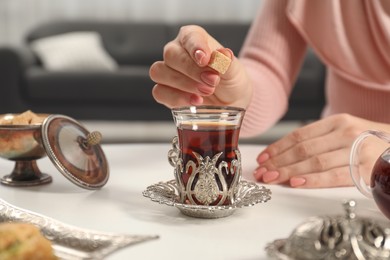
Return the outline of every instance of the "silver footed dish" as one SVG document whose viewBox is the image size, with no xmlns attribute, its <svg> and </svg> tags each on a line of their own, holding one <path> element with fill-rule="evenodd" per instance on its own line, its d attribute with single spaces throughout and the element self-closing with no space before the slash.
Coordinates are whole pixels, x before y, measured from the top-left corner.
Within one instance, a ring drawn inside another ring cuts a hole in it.
<svg viewBox="0 0 390 260">
<path fill-rule="evenodd" d="M 67 260 L 87 260 L 91 259 L 95 260 L 103 259 L 114 252 L 118 250 L 129 246 L 158 238 L 158 236 L 152 235 L 134 235 L 107 233 L 84 229 L 65 224 L 61 222 L 34 212 L 16 207 L 0 199 L 0 223 L 5 222 L 21 222 L 33 224 L 37 226 L 45 237 L 51 241 L 55 255 L 60 259 Z"/>
<path fill-rule="evenodd" d="M 236 197 L 231 205 L 212 206 L 208 205 L 196 205 L 180 203 L 180 198 L 177 184 L 175 180 L 171 180 L 166 182 L 161 182 L 147 187 L 145 191 L 143 191 L 143 196 L 149 198 L 153 201 L 162 204 L 175 207 L 181 211 L 184 214 L 191 217 L 202 218 L 217 218 L 226 217 L 234 213 L 235 210 L 240 208 L 252 206 L 261 203 L 265 203 L 271 199 L 271 191 L 263 186 L 260 186 L 255 183 L 243 180 L 240 181 L 237 187 Z"/>
<path fill-rule="evenodd" d="M 358 217 L 355 212 L 356 202 L 353 200 L 348 200 L 343 203 L 346 215 L 324 216 L 317 216 L 311 217 L 296 227 L 291 234 L 287 238 L 274 240 L 273 242 L 267 244 L 265 249 L 270 259 L 281 260 L 313 259 L 336 260 L 386 260 L 390 259 L 390 227 L 387 222 L 379 221 L 375 221 L 370 218 L 364 217 Z"/>
</svg>

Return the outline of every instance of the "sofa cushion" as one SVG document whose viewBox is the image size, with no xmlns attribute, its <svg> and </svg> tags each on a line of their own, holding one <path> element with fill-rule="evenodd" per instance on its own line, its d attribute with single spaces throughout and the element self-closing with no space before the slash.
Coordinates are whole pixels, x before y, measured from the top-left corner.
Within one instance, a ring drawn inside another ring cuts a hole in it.
<svg viewBox="0 0 390 260">
<path fill-rule="evenodd" d="M 31 49 L 35 52 L 42 62 L 45 69 L 52 71 L 63 71 L 114 70 L 117 68 L 116 62 L 106 51 L 102 44 L 100 35 L 95 32 L 72 32 L 63 34 L 45 37 L 35 40 L 31 43 Z"/>
<path fill-rule="evenodd" d="M 52 103 L 61 102 L 66 103 L 83 102 L 87 103 L 110 102 L 114 102 L 123 103 L 132 102 L 132 104 L 149 103 L 156 103 L 152 97 L 151 90 L 154 84 L 148 76 L 149 67 L 141 66 L 136 66 L 128 67 L 124 66 L 113 72 L 84 72 L 80 73 L 74 72 L 49 72 L 38 67 L 30 68 L 26 73 L 27 84 L 25 91 L 28 99 L 38 102 L 45 102 Z"/>
<path fill-rule="evenodd" d="M 136 23 L 121 22 L 87 21 L 59 21 L 41 25 L 30 31 L 26 37 L 26 42 L 29 43 L 37 39 L 54 35 L 77 31 L 94 31 L 99 33 L 102 37 L 103 45 L 109 54 L 121 65 L 151 65 L 154 61 L 162 59 L 162 52 L 164 45 L 169 41 L 168 30 L 166 24 L 160 23 L 144 23 L 140 24 Z"/>
</svg>

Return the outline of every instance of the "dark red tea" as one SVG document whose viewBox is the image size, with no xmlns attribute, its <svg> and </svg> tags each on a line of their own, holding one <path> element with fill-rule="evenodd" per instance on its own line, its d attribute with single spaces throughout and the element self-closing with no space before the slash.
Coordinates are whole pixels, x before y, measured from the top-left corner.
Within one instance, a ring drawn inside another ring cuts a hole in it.
<svg viewBox="0 0 390 260">
<path fill-rule="evenodd" d="M 376 162 L 373 168 L 371 178 L 371 183 L 372 193 L 375 201 L 379 208 L 386 217 L 390 219 L 390 154 L 382 155 Z"/>
<path fill-rule="evenodd" d="M 188 161 L 193 161 L 198 168 L 199 164 L 194 152 L 200 155 L 204 159 L 208 158 L 213 159 L 218 153 L 223 152 L 218 158 L 214 166 L 217 168 L 222 161 L 228 162 L 228 169 L 230 169 L 231 161 L 239 158 L 235 152 L 238 148 L 239 128 L 236 126 L 214 123 L 216 124 L 204 125 L 206 124 L 197 125 L 195 130 L 193 125 L 182 125 L 178 128 L 179 142 L 180 148 L 182 152 L 182 156 L 184 169 L 184 174 L 181 176 L 185 187 L 192 173 L 192 170 L 185 172 Z M 229 189 L 234 177 L 234 173 L 229 173 L 222 171 Z M 219 189 L 222 190 L 222 185 L 217 175 L 216 179 Z M 197 183 L 198 176 L 196 176 L 192 184 L 193 186 Z"/>
</svg>

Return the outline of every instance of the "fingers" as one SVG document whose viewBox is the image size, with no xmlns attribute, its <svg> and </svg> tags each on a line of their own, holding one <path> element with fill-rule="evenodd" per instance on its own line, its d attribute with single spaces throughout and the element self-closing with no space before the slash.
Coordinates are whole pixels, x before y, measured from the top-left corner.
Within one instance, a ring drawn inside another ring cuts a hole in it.
<svg viewBox="0 0 390 260">
<path fill-rule="evenodd" d="M 342 141 L 347 138 L 342 138 L 342 131 L 338 132 L 332 132 L 325 135 L 297 143 L 279 154 L 275 154 L 271 157 L 268 153 L 265 159 L 266 154 L 259 155 L 258 159 L 259 163 L 271 169 L 281 167 L 302 161 L 312 157 L 313 156 L 341 149 L 347 145 Z M 270 151 L 275 151 L 271 146 Z M 335 140 L 339 140 L 336 143 Z"/>
<path fill-rule="evenodd" d="M 152 90 L 152 94 L 156 101 L 170 108 L 182 106 L 197 105 L 201 105 L 203 102 L 203 97 L 199 95 L 193 94 L 169 87 L 170 86 L 156 84 Z"/>
<path fill-rule="evenodd" d="M 349 157 L 351 150 L 352 143 L 361 132 L 365 129 L 373 129 L 378 127 L 378 125 L 366 120 L 354 117 L 347 114 L 341 114 L 332 116 L 296 130 L 268 147 L 256 158 L 260 166 L 254 173 L 255 178 L 266 183 L 279 184 L 289 183 L 292 187 L 313 188 L 317 188 L 347 186 L 354 185 L 349 170 Z M 362 177 L 366 183 L 369 183 L 371 170 L 376 158 L 383 152 L 383 144 L 379 145 L 374 143 L 366 142 L 359 159 L 359 168 L 364 169 L 361 172 Z"/>
<path fill-rule="evenodd" d="M 220 76 L 217 72 L 210 68 L 201 66 L 206 66 L 210 58 L 211 51 L 209 45 L 208 34 L 201 28 L 197 26 L 186 26 L 181 28 L 177 39 L 167 44 L 164 49 L 164 61 L 156 62 L 150 67 L 149 75 L 153 81 L 157 83 L 154 89 L 153 95 L 157 102 L 173 107 L 184 102 L 186 106 L 191 102 L 200 105 L 201 97 L 212 95 L 220 81 Z M 184 94 L 184 96 L 180 97 L 180 101 L 172 98 L 177 95 L 169 96 L 171 92 Z M 167 87 L 171 88 L 167 93 L 163 93 L 163 89 L 168 89 Z"/>
<path fill-rule="evenodd" d="M 292 132 L 269 146 L 259 155 L 258 160 L 264 154 L 268 154 L 271 158 L 273 155 L 280 154 L 298 143 L 315 138 L 316 137 L 320 137 L 329 133 L 333 130 L 333 124 L 329 123 L 329 118 L 324 119 L 297 129 Z"/>
<path fill-rule="evenodd" d="M 350 176 L 349 169 L 348 165 L 343 167 L 335 168 L 329 171 L 325 174 L 321 172 L 304 175 L 300 175 L 296 177 L 290 179 L 289 183 L 291 187 L 308 188 L 320 188 L 335 187 L 339 187 L 352 186 L 353 182 Z"/>
<path fill-rule="evenodd" d="M 176 71 L 178 71 L 185 75 L 194 79 L 198 79 L 201 71 L 203 70 L 195 61 L 193 57 L 187 51 L 184 47 L 177 42 L 174 41 L 167 44 L 164 48 L 163 55 L 164 63 L 169 67 Z"/>
<path fill-rule="evenodd" d="M 315 187 L 310 185 L 326 187 L 343 186 L 351 184 L 349 173 L 336 182 L 332 183 L 326 179 L 338 172 L 336 169 L 347 167 L 348 169 L 350 148 L 349 146 L 350 140 L 343 135 L 344 131 L 339 131 L 335 130 L 330 126 L 325 126 L 320 130 L 306 131 L 312 129 L 313 124 L 295 131 L 290 135 L 271 145 L 268 150 L 270 152 L 259 155 L 258 160 L 260 166 L 255 173 L 255 178 L 266 183 L 284 183 L 289 182 L 292 187 Z M 316 183 L 322 180 L 326 181 L 322 184 Z M 280 153 L 275 153 L 275 151 L 283 151 Z M 320 175 L 321 179 L 317 180 Z"/>
<path fill-rule="evenodd" d="M 349 148 L 345 148 L 332 152 L 324 153 L 311 157 L 304 161 L 284 167 L 279 169 L 280 173 L 280 179 L 286 180 L 293 176 L 305 174 L 309 174 L 315 172 L 326 172 L 336 168 L 349 165 Z"/>
<path fill-rule="evenodd" d="M 180 29 L 177 39 L 167 44 L 164 48 L 164 61 L 156 62 L 151 66 L 149 74 L 152 80 L 157 83 L 153 89 L 152 94 L 156 101 L 168 107 L 172 107 L 192 105 L 201 105 L 204 101 L 203 96 L 208 96 L 213 94 L 215 90 L 215 86 L 219 84 L 220 78 L 217 72 L 213 71 L 212 69 L 204 68 L 207 65 L 211 55 L 210 37 L 201 27 L 195 26 L 185 26 Z"/>
<path fill-rule="evenodd" d="M 189 26 L 185 26 L 181 27 L 178 35 L 177 39 L 180 44 L 186 51 L 192 59 L 198 66 L 203 67 L 207 65 L 210 59 L 212 50 L 223 47 L 219 44 L 214 40 L 213 40 L 203 28 L 193 25 Z"/>
<path fill-rule="evenodd" d="M 168 66 L 163 62 L 159 61 L 154 63 L 151 67 L 149 73 L 150 76 L 153 81 L 158 82 L 159 85 L 163 85 L 170 86 L 177 89 L 181 91 L 195 94 L 200 95 L 211 95 L 214 91 L 213 87 L 203 82 L 196 81 L 189 77 L 183 77 L 179 71 L 175 70 Z M 213 78 L 213 73 L 210 75 L 207 74 L 207 71 L 201 74 L 205 81 L 209 81 L 218 80 L 218 79 Z"/>
<path fill-rule="evenodd" d="M 178 36 L 172 41 L 165 45 L 163 54 L 164 60 L 153 63 L 150 69 L 149 74 L 151 78 L 156 84 L 153 90 L 153 96 L 156 101 L 169 107 L 184 105 L 228 105 L 242 107 L 247 107 L 252 97 L 252 86 L 250 83 L 250 79 L 241 63 L 234 56 L 233 52 L 220 44 L 213 38 L 202 28 L 198 26 L 191 25 L 182 27 L 179 32 Z M 229 64 L 226 73 L 222 74 L 206 65 L 209 65 L 212 51 L 217 50 L 232 60 Z"/>
<path fill-rule="evenodd" d="M 294 131 L 278 141 L 268 146 L 257 158 L 258 164 L 266 166 L 270 169 L 283 167 L 292 164 L 305 160 L 313 156 L 341 149 L 346 147 L 350 147 L 351 144 L 356 137 L 358 131 L 354 130 L 347 126 L 342 126 L 341 122 L 345 121 L 345 117 L 341 116 L 334 116 L 316 122 L 298 129 Z"/>
<path fill-rule="evenodd" d="M 300 188 L 322 188 L 337 187 L 352 186 L 353 182 L 349 172 L 349 165 L 338 167 L 330 169 L 325 172 L 314 172 L 306 174 L 302 174 L 296 175 L 282 182 L 283 177 L 277 181 L 273 181 L 267 182 L 271 184 L 288 183 L 291 187 Z M 278 171 L 270 171 L 270 176 L 280 176 Z M 263 179 L 264 180 L 269 177 L 264 174 Z M 262 180 L 257 178 L 258 182 Z"/>
<path fill-rule="evenodd" d="M 262 180 L 267 183 L 283 183 L 295 176 L 299 176 L 307 174 L 322 172 L 324 175 L 336 168 L 348 166 L 349 162 L 349 148 L 345 148 L 334 151 L 320 154 L 311 157 L 303 161 L 283 167 L 277 168 L 268 167 L 263 165 L 259 167 L 258 172 L 261 172 L 256 175 L 257 180 Z"/>
</svg>

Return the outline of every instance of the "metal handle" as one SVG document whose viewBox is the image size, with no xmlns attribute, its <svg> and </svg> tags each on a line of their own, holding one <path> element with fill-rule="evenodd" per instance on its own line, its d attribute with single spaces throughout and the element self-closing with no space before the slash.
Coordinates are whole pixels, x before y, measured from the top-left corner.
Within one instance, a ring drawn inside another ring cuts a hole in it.
<svg viewBox="0 0 390 260">
<path fill-rule="evenodd" d="M 102 134 L 98 131 L 94 131 L 90 133 L 89 133 L 83 143 L 86 147 L 88 147 L 100 144 L 100 143 L 102 139 Z"/>
</svg>

